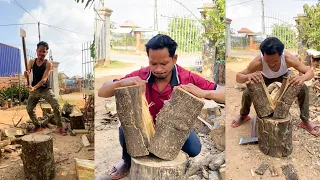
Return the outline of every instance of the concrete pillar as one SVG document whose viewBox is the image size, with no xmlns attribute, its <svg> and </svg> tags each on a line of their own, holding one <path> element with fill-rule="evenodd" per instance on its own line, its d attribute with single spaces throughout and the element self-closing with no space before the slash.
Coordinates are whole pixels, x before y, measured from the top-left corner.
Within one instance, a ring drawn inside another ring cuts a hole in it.
<svg viewBox="0 0 320 180">
<path fill-rule="evenodd" d="M 136 40 L 136 52 L 140 52 L 141 40 L 141 32 L 135 32 Z"/>
<path fill-rule="evenodd" d="M 306 41 L 299 37 L 298 46 L 298 57 L 303 63 L 307 65 L 311 65 L 311 63 L 307 61 L 307 54 L 306 49 L 307 51 L 307 46 Z M 307 18 L 308 17 L 304 14 L 298 14 L 296 18 L 295 19 L 296 25 L 299 25 L 299 19 L 303 18 Z"/>
<path fill-rule="evenodd" d="M 227 61 L 230 60 L 231 54 L 231 32 L 230 25 L 232 20 L 228 18 L 226 18 L 226 59 Z"/>
<path fill-rule="evenodd" d="M 248 35 L 249 37 L 250 46 L 249 47 L 250 50 L 254 49 L 253 40 L 253 36 L 252 35 Z"/>
<path fill-rule="evenodd" d="M 57 99 L 59 96 L 59 85 L 58 74 L 58 70 L 59 62 L 52 61 L 53 68 L 52 75 L 53 75 L 52 79 L 53 79 L 51 83 L 51 86 L 56 97 Z"/>
<path fill-rule="evenodd" d="M 110 62 L 110 50 L 111 52 L 110 43 L 110 17 L 113 11 L 112 10 L 107 8 L 103 8 L 105 20 L 105 43 L 106 41 L 105 46 L 106 44 L 105 49 L 105 60 L 104 65 L 108 65 Z"/>
</svg>

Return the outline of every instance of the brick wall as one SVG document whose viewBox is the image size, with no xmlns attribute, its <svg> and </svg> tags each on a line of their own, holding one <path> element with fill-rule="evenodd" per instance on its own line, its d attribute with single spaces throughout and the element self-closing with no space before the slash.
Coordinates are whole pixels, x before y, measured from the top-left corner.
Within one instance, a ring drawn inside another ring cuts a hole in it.
<svg viewBox="0 0 320 180">
<path fill-rule="evenodd" d="M 19 82 L 19 77 L 17 74 L 16 76 L 10 77 L 0 77 L 0 89 L 5 88 L 7 88 L 11 86 L 12 85 L 17 84 L 18 86 Z M 25 84 L 27 83 L 26 78 L 22 75 L 20 75 L 20 81 L 21 85 Z"/>
</svg>

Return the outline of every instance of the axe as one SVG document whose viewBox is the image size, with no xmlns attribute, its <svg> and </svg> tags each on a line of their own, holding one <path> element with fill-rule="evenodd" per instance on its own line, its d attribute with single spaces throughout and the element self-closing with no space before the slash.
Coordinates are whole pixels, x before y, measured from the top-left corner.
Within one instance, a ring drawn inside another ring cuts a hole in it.
<svg viewBox="0 0 320 180">
<path fill-rule="evenodd" d="M 28 70 L 27 66 L 28 62 L 27 63 L 26 49 L 25 40 L 26 34 L 25 29 L 24 31 L 21 27 L 20 30 L 20 37 L 22 37 L 23 52 L 24 56 L 25 68 L 26 72 Z M 29 76 L 28 78 L 27 76 L 27 86 L 30 86 Z"/>
<path fill-rule="evenodd" d="M 256 116 L 254 116 L 252 120 L 252 121 L 251 137 L 249 138 L 240 138 L 239 144 L 241 145 L 252 144 L 257 144 L 258 142 L 258 137 L 256 135 Z"/>
</svg>

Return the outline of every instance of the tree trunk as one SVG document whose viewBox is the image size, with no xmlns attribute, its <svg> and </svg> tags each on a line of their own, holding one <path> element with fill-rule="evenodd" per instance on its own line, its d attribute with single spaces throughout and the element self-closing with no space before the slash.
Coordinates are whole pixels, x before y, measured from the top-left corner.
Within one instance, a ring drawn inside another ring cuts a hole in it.
<svg viewBox="0 0 320 180">
<path fill-rule="evenodd" d="M 22 138 L 22 151 L 21 158 L 23 163 L 25 176 L 29 180 L 53 180 L 55 173 L 54 159 L 53 150 L 53 141 L 51 136 L 39 134 L 30 134 L 32 135 L 27 135 Z"/>
<path fill-rule="evenodd" d="M 268 90 L 263 81 L 262 82 L 254 84 L 247 84 L 247 87 L 254 106 L 254 108 L 256 112 L 258 117 L 263 118 L 261 117 L 266 117 L 272 114 L 273 113 L 272 100 L 269 94 Z"/>
<path fill-rule="evenodd" d="M 155 157 L 148 156 L 136 158 L 132 158 L 132 163 L 130 171 L 130 179 L 133 180 L 149 180 L 153 179 L 158 180 L 179 180 L 184 179 L 186 171 L 187 158 L 186 154 L 181 151 L 180 151 L 178 155 L 174 160 L 170 161 L 165 161 Z"/>
<path fill-rule="evenodd" d="M 156 129 L 156 134 L 151 140 L 148 150 L 153 154 L 160 158 L 167 160 L 172 160 L 176 158 L 184 143 L 188 137 L 191 130 L 194 126 L 197 116 L 199 116 L 204 105 L 204 102 L 181 88 L 175 87 L 171 97 L 157 115 L 156 122 L 157 122 Z"/>
<path fill-rule="evenodd" d="M 265 118 L 261 118 L 257 117 L 258 134 L 259 146 L 260 150 L 265 154 L 274 157 L 285 157 L 289 156 L 292 152 L 293 147 L 292 144 L 292 126 L 291 117 L 290 115 L 283 119 Z"/>
<path fill-rule="evenodd" d="M 149 112 L 148 104 L 139 86 L 131 86 L 127 87 L 118 88 L 115 90 L 116 106 L 118 116 L 122 126 L 125 138 L 127 150 L 132 157 L 136 157 L 148 155 L 149 153 L 147 149 L 151 138 L 154 134 L 154 127 L 152 117 Z"/>
<path fill-rule="evenodd" d="M 276 105 L 273 116 L 275 118 L 285 118 L 288 116 L 289 112 L 289 110 L 293 102 L 294 101 L 301 90 L 302 86 L 289 86 L 279 99 L 279 100 Z"/>
</svg>

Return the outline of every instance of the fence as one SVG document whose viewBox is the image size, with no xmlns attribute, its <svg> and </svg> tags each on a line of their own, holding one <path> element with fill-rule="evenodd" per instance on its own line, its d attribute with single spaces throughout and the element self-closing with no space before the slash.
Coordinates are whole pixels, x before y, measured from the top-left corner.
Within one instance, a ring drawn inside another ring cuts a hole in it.
<svg viewBox="0 0 320 180">
<path fill-rule="evenodd" d="M 82 85 L 82 89 L 84 93 L 84 95 L 88 94 L 92 94 L 94 90 L 94 68 L 93 51 L 94 49 L 92 45 L 92 42 L 87 42 L 82 44 L 82 79 L 83 77 Z"/>
</svg>

